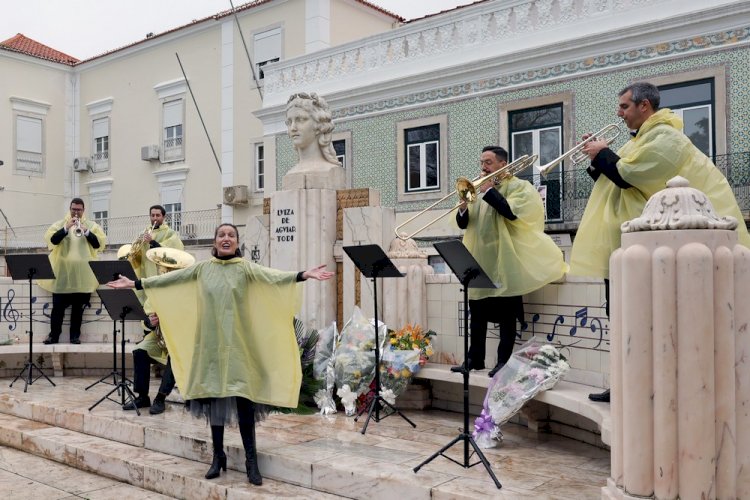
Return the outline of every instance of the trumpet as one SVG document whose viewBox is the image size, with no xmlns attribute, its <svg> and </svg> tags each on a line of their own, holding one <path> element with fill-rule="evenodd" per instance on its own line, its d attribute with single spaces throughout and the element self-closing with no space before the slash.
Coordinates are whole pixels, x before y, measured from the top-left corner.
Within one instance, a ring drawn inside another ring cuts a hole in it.
<svg viewBox="0 0 750 500">
<path fill-rule="evenodd" d="M 596 140 L 605 140 L 608 146 L 623 132 L 620 126 L 622 122 L 610 124 L 604 127 L 557 158 L 537 168 L 541 174 L 546 177 L 550 170 L 557 165 L 568 159 L 575 165 L 577 165 L 589 159 L 588 155 L 583 151 L 584 146 L 590 142 Z"/>
<path fill-rule="evenodd" d="M 496 185 L 505 178 L 513 176 L 533 165 L 538 160 L 538 155 L 523 155 L 514 161 L 504 166 L 493 173 L 483 176 L 478 176 L 471 180 L 464 177 L 459 177 L 456 181 L 454 190 L 429 206 L 408 219 L 395 228 L 396 237 L 402 240 L 406 240 L 414 236 L 460 207 L 464 203 L 473 203 L 477 198 L 477 192 L 484 183 L 491 181 Z M 400 233 L 400 229 L 407 225 L 433 208 L 454 195 L 457 194 L 459 198 L 459 202 L 453 207 L 410 234 Z"/>
<path fill-rule="evenodd" d="M 75 230 L 74 228 L 74 235 L 77 237 L 82 237 L 84 233 L 84 232 L 81 226 L 80 218 L 76 217 L 74 219 Z"/>
</svg>

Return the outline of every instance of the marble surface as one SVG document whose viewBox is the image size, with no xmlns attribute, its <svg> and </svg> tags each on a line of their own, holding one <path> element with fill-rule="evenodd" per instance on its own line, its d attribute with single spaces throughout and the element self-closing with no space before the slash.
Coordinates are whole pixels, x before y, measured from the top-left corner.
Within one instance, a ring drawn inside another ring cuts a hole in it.
<svg viewBox="0 0 750 500">
<path fill-rule="evenodd" d="M 51 470 L 49 479 L 43 473 L 23 480 L 46 498 L 65 498 L 84 493 L 87 498 L 190 498 L 370 498 L 374 495 L 404 499 L 543 498 L 598 498 L 609 474 L 609 451 L 555 435 L 539 434 L 513 424 L 504 425 L 505 443 L 484 453 L 504 488 L 497 490 L 483 466 L 463 468 L 463 445 L 457 444 L 445 453 L 460 464 L 439 456 L 415 473 L 413 468 L 457 436 L 463 419 L 460 414 L 441 411 L 409 411 L 406 415 L 418 425 L 414 429 L 398 417 L 371 421 L 364 436 L 360 425 L 341 413 L 330 417 L 290 415 L 272 415 L 258 426 L 257 433 L 260 467 L 265 482 L 259 489 L 247 483 L 238 429 L 229 428 L 224 439 L 230 470 L 211 482 L 203 478 L 210 459 L 210 428 L 183 411 L 181 405 L 168 402 L 166 412 L 155 416 L 122 411 L 115 403 L 106 402 L 89 412 L 88 408 L 105 388 L 98 391 L 83 391 L 93 378 L 56 378 L 57 387 L 35 386 L 26 393 L 15 388 L 0 391 L 0 497 L 9 498 L 8 492 L 16 492 L 16 482 L 8 480 L 7 474 L 19 475 L 2 457 L 6 450 L 30 460 L 45 460 L 33 470 Z M 64 467 L 69 478 L 80 477 L 81 481 L 54 482 Z M 143 441 L 132 439 L 138 428 Z"/>
</svg>

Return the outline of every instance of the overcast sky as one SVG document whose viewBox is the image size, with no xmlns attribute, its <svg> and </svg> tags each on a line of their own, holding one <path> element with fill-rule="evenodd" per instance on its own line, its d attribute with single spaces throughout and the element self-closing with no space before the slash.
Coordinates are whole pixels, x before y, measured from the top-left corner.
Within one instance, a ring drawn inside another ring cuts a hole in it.
<svg viewBox="0 0 750 500">
<path fill-rule="evenodd" d="M 231 8 L 229 0 L 2 0 L 0 15 L 0 41 L 8 39 L 19 33 L 74 57 L 82 60 L 143 39 L 148 32 L 159 33 Z M 475 0 L 370 0 L 371 2 L 407 19 L 412 19 L 473 2 Z M 246 4 L 246 0 L 232 0 L 235 6 Z"/>
</svg>

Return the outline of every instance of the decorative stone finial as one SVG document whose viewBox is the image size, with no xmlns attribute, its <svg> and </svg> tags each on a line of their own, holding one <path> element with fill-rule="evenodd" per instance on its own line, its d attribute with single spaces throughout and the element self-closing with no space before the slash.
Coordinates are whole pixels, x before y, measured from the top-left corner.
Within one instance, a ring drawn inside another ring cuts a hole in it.
<svg viewBox="0 0 750 500">
<path fill-rule="evenodd" d="M 656 193 L 648 200 L 640 217 L 626 222 L 620 226 L 623 233 L 640 231 L 657 230 L 710 229 L 735 230 L 738 224 L 737 220 L 732 216 L 718 217 L 708 197 L 702 192 L 689 186 L 688 180 L 680 176 L 675 176 L 667 182 L 667 188 Z"/>
<path fill-rule="evenodd" d="M 389 258 L 397 258 L 401 259 L 408 258 L 427 258 L 427 253 L 421 250 L 413 239 L 409 239 L 403 240 L 396 237 L 391 243 L 387 254 Z M 406 233 L 402 233 L 402 237 L 406 235 Z"/>
</svg>

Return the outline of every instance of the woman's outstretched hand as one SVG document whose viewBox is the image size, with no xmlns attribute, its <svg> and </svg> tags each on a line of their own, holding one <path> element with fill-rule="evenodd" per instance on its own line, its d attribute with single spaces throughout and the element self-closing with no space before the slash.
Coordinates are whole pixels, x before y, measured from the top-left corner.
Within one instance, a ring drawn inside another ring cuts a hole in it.
<svg viewBox="0 0 750 500">
<path fill-rule="evenodd" d="M 303 272 L 302 277 L 304 279 L 314 279 L 322 281 L 327 280 L 334 276 L 335 273 L 326 270 L 326 265 L 322 265 Z"/>
<path fill-rule="evenodd" d="M 131 280 L 125 276 L 120 275 L 119 279 L 112 281 L 108 282 L 106 285 L 110 287 L 110 288 L 119 289 L 135 288 L 135 281 Z"/>
</svg>

